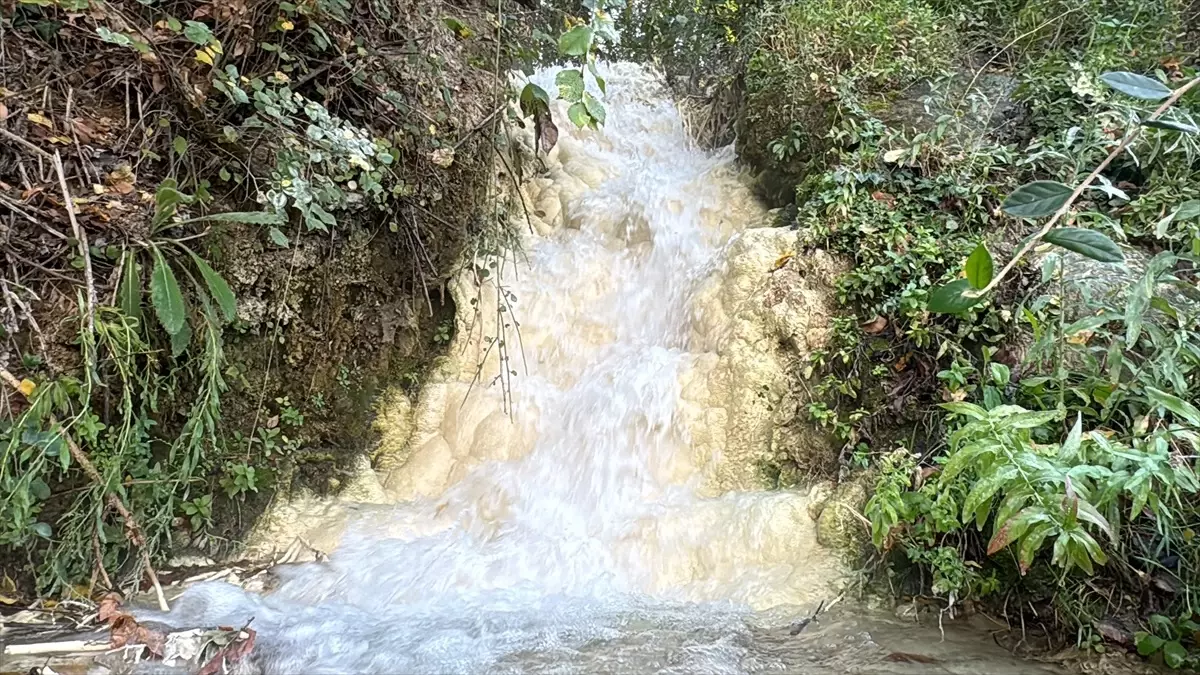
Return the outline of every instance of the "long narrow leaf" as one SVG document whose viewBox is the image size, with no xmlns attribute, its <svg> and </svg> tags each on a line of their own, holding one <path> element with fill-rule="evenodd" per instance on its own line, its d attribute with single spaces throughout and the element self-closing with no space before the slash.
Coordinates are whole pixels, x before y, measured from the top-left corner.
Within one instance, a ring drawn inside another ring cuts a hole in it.
<svg viewBox="0 0 1200 675">
<path fill-rule="evenodd" d="M 160 322 L 169 335 L 174 336 L 182 330 L 186 322 L 186 308 L 178 282 L 166 259 L 158 248 L 151 248 L 154 259 L 154 267 L 151 278 L 151 298 Z"/>
</svg>

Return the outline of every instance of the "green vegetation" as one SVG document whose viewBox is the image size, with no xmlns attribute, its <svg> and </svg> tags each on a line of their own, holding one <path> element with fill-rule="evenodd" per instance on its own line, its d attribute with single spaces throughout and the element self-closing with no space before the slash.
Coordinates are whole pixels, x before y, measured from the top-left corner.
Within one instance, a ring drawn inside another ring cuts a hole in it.
<svg viewBox="0 0 1200 675">
<path fill-rule="evenodd" d="M 227 552 L 283 477 L 294 476 L 308 488 L 324 491 L 370 446 L 369 423 L 374 392 L 403 373 L 417 386 L 432 356 L 447 346 L 455 308 L 436 291 L 464 257 L 508 227 L 507 215 L 490 207 L 492 145 L 499 140 L 508 69 L 533 59 L 527 28 L 533 12 L 477 3 L 458 5 L 369 2 L 108 2 L 101 0 L 9 0 L 0 13 L 0 168 L 0 371 L 0 561 L 6 585 L 49 595 L 139 585 L 146 568 L 186 545 L 207 555 Z"/>
<path fill-rule="evenodd" d="M 838 252 L 854 264 L 835 284 L 845 315 L 836 320 L 830 346 L 810 355 L 804 374 L 814 380 L 809 416 L 842 439 L 844 470 L 871 472 L 876 489 L 864 508 L 882 577 L 900 595 L 937 596 L 948 610 L 981 603 L 1016 624 L 1046 626 L 1096 651 L 1117 643 L 1175 667 L 1194 665 L 1200 649 L 1193 636 L 1200 565 L 1196 427 L 1200 426 L 1195 259 L 1200 247 L 1200 181 L 1195 10 L 1175 1 L 1026 0 L 968 3 L 885 0 L 842 3 L 792 0 L 764 5 L 743 23 L 744 106 L 739 117 L 739 154 L 759 169 L 763 192 L 780 204 L 780 225 L 795 228 L 803 245 Z"/>
</svg>

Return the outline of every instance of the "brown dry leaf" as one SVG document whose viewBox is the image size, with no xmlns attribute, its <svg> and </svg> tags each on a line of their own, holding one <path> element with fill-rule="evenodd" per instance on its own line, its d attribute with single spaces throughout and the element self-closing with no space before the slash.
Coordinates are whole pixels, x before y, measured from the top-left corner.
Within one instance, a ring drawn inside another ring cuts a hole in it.
<svg viewBox="0 0 1200 675">
<path fill-rule="evenodd" d="M 904 354 L 896 362 L 893 367 L 896 372 L 900 372 L 904 371 L 907 367 L 910 356 L 910 354 Z"/>
<path fill-rule="evenodd" d="M 61 136 L 53 136 L 48 139 L 51 143 L 54 143 L 68 146 L 72 144 L 72 140 L 68 137 L 59 135 Z"/>
<path fill-rule="evenodd" d="M 0 604 L 12 605 L 17 603 L 19 600 L 15 581 L 10 578 L 6 573 L 0 579 Z"/>
<path fill-rule="evenodd" d="M 154 93 L 159 93 L 164 89 L 166 85 L 164 77 L 162 73 L 156 70 L 152 75 L 151 82 Z"/>
<path fill-rule="evenodd" d="M 134 189 L 136 178 L 128 164 L 124 164 L 119 166 L 106 177 L 107 181 L 114 191 L 122 195 L 131 193 Z"/>
<path fill-rule="evenodd" d="M 254 648 L 256 636 L 256 631 L 248 627 L 239 632 L 235 640 L 222 648 L 213 656 L 211 660 L 198 671 L 197 675 L 215 675 L 228 671 L 228 665 L 239 661 L 249 654 Z"/>
<path fill-rule="evenodd" d="M 884 331 L 888 325 L 888 321 L 883 317 L 877 314 L 873 319 L 867 322 L 860 324 L 860 328 L 865 332 L 872 335 L 878 334 Z"/>
<path fill-rule="evenodd" d="M 1091 338 L 1094 334 L 1094 331 L 1088 330 L 1081 330 L 1071 335 L 1066 337 L 1066 342 L 1070 344 L 1079 345 L 1085 345 Z"/>
<path fill-rule="evenodd" d="M 885 203 L 889 206 L 894 205 L 896 198 L 889 194 L 881 191 L 872 192 L 872 198 L 876 201 Z"/>
<path fill-rule="evenodd" d="M 266 428 L 271 429 L 278 427 L 280 420 L 280 416 L 276 415 L 269 417 L 266 421 Z"/>
<path fill-rule="evenodd" d="M 8 109 L 6 105 L 2 102 L 0 102 L 0 121 L 6 120 L 8 116 Z"/>
<path fill-rule="evenodd" d="M 86 143 L 93 142 L 100 133 L 91 125 L 89 121 L 79 118 L 72 119 L 72 126 L 75 132 L 79 137 L 81 142 Z"/>
</svg>

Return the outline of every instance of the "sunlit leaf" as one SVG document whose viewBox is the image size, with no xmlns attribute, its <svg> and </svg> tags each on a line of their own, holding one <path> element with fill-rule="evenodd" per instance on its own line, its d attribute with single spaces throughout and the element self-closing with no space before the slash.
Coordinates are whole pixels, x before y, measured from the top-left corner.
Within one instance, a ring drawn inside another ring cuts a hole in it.
<svg viewBox="0 0 1200 675">
<path fill-rule="evenodd" d="M 1107 72 L 1100 76 L 1101 81 L 1114 89 L 1131 97 L 1153 101 L 1165 99 L 1171 96 L 1172 90 L 1158 81 L 1135 73 L 1119 71 L 1120 72 Z"/>
<path fill-rule="evenodd" d="M 572 56 L 581 56 L 587 53 L 590 47 L 593 36 L 593 31 L 591 27 L 585 24 L 581 24 L 569 30 L 561 35 L 558 42 L 559 50 L 563 55 Z"/>
<path fill-rule="evenodd" d="M 985 245 L 980 243 L 967 259 L 965 266 L 966 278 L 975 289 L 983 289 L 992 280 L 994 271 L 992 258 Z"/>
<path fill-rule="evenodd" d="M 579 70 L 571 69 L 561 70 L 557 75 L 555 83 L 558 88 L 558 94 L 560 98 L 570 102 L 578 102 L 582 99 L 584 92 L 584 82 L 582 74 Z"/>
</svg>

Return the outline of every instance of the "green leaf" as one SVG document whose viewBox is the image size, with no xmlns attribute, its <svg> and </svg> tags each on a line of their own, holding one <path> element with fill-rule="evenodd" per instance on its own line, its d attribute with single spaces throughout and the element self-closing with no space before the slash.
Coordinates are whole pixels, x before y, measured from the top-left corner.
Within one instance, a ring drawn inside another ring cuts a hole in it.
<svg viewBox="0 0 1200 675">
<path fill-rule="evenodd" d="M 207 221 L 224 222 L 231 222 L 255 225 L 278 225 L 284 222 L 283 214 L 265 211 L 256 211 L 252 212 L 229 212 L 210 214 L 190 219 L 180 224 L 189 224 Z"/>
<path fill-rule="evenodd" d="M 1012 216 L 1028 218 L 1034 218 L 1052 215 L 1066 203 L 1074 191 L 1065 184 L 1055 181 L 1040 180 L 1027 184 L 1016 189 L 1002 204 L 1002 210 Z"/>
<path fill-rule="evenodd" d="M 185 322 L 181 329 L 176 333 L 170 336 L 171 351 L 172 357 L 177 359 L 185 352 L 190 344 L 192 336 L 192 332 L 190 326 Z"/>
<path fill-rule="evenodd" d="M 1118 263 L 1124 261 L 1124 255 L 1118 246 L 1108 237 L 1102 233 L 1090 229 L 1062 227 L 1053 229 L 1044 236 L 1045 241 L 1062 247 L 1094 260 L 1107 263 Z"/>
<path fill-rule="evenodd" d="M 589 69 L 595 80 L 602 94 L 606 94 L 606 81 L 599 73 L 594 60 L 595 59 L 589 61 L 588 65 Z"/>
<path fill-rule="evenodd" d="M 141 320 L 141 312 L 142 281 L 136 254 L 133 250 L 125 253 L 121 281 L 118 291 L 118 305 L 123 313 L 128 317 Z"/>
<path fill-rule="evenodd" d="M 34 533 L 43 538 L 48 539 L 52 536 L 52 529 L 49 524 L 42 522 L 38 522 L 30 526 Z"/>
<path fill-rule="evenodd" d="M 181 157 L 186 153 L 188 146 L 187 140 L 182 136 L 176 136 L 173 141 L 173 148 L 176 155 Z"/>
<path fill-rule="evenodd" d="M 289 248 L 289 241 L 285 234 L 277 227 L 271 226 L 268 231 L 268 235 L 271 241 L 282 248 Z"/>
<path fill-rule="evenodd" d="M 962 312 L 979 303 L 982 297 L 974 294 L 976 291 L 972 288 L 970 280 L 960 279 L 933 289 L 928 300 L 928 309 L 933 312 L 944 313 L 957 313 Z"/>
<path fill-rule="evenodd" d="M 563 55 L 572 56 L 581 56 L 587 53 L 591 45 L 593 34 L 592 28 L 586 24 L 581 24 L 562 34 L 559 39 L 558 44 L 559 50 Z"/>
<path fill-rule="evenodd" d="M 981 243 L 975 249 L 968 258 L 965 265 L 966 278 L 975 289 L 983 289 L 992 280 L 994 271 L 992 258 L 985 245 Z"/>
<path fill-rule="evenodd" d="M 601 102 L 586 92 L 583 95 L 583 101 L 588 113 L 594 122 L 600 125 L 604 124 L 606 117 L 606 110 Z"/>
<path fill-rule="evenodd" d="M 1135 642 L 1139 656 L 1150 656 L 1156 653 L 1163 647 L 1165 640 L 1151 633 L 1143 632 L 1139 632 L 1135 634 Z"/>
<path fill-rule="evenodd" d="M 235 296 L 227 282 L 201 258 L 192 251 L 188 250 L 190 256 L 203 277 L 210 294 L 222 311 L 227 321 L 233 321 L 236 317 L 237 304 Z"/>
<path fill-rule="evenodd" d="M 1165 643 L 1162 648 L 1164 662 L 1169 668 L 1176 669 L 1180 668 L 1186 661 L 1188 654 L 1187 650 L 1178 640 L 1172 640 Z"/>
<path fill-rule="evenodd" d="M 1190 134 L 1195 134 L 1200 133 L 1200 128 L 1189 124 L 1168 120 L 1150 120 L 1143 123 L 1143 126 L 1153 128 Z"/>
<path fill-rule="evenodd" d="M 979 516 L 981 506 L 989 505 L 995 494 L 1002 489 L 1007 482 L 1018 476 L 1019 468 L 1011 464 L 997 468 L 993 471 L 982 476 L 974 485 L 964 501 L 962 520 L 966 523 L 974 516 L 977 526 L 981 527 L 986 520 L 987 511 L 983 511 L 983 517 Z"/>
<path fill-rule="evenodd" d="M 584 103 L 580 102 L 570 106 L 568 110 L 568 116 L 571 121 L 576 127 L 581 128 L 587 127 L 591 122 L 591 117 Z"/>
<path fill-rule="evenodd" d="M 547 92 L 539 86 L 529 82 L 523 89 L 520 95 L 520 104 L 523 114 L 527 116 L 534 116 L 541 111 L 548 111 L 550 101 Z"/>
<path fill-rule="evenodd" d="M 1200 217 L 1200 200 L 1190 200 L 1180 204 L 1174 212 L 1175 219 L 1182 220 L 1187 220 Z"/>
<path fill-rule="evenodd" d="M 156 230 L 167 223 L 175 213 L 177 205 L 181 203 L 188 204 L 191 198 L 178 190 L 176 181 L 172 179 L 165 179 L 158 187 L 155 194 L 155 214 L 153 220 L 153 225 Z"/>
<path fill-rule="evenodd" d="M 1172 90 L 1157 80 L 1133 73 L 1120 71 L 1104 73 L 1099 79 L 1112 88 L 1131 97 L 1153 101 L 1165 99 L 1171 96 Z"/>
<path fill-rule="evenodd" d="M 189 20 L 185 22 L 184 35 L 187 39 L 196 44 L 203 46 L 208 45 L 213 38 L 212 30 L 206 24 L 196 21 Z"/>
<path fill-rule="evenodd" d="M 1171 394 L 1153 387 L 1146 386 L 1145 390 L 1152 402 L 1166 409 L 1194 426 L 1200 426 L 1200 410 L 1191 403 Z"/>
<path fill-rule="evenodd" d="M 556 77 L 556 82 L 559 98 L 571 102 L 578 102 L 582 100 L 584 93 L 584 82 L 582 74 L 579 70 L 570 69 L 560 71 Z"/>
<path fill-rule="evenodd" d="M 154 257 L 154 266 L 151 278 L 151 298 L 160 322 L 169 335 L 173 336 L 180 332 L 186 323 L 186 307 L 176 278 L 168 263 L 159 249 L 156 247 L 151 249 Z"/>
<path fill-rule="evenodd" d="M 967 402 L 950 402 L 939 404 L 939 406 L 953 413 L 970 417 L 974 419 L 981 420 L 987 418 L 987 411 L 983 408 L 975 404 Z"/>
</svg>

